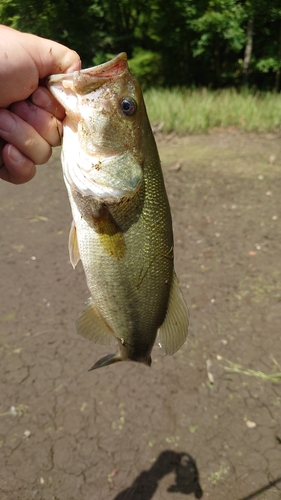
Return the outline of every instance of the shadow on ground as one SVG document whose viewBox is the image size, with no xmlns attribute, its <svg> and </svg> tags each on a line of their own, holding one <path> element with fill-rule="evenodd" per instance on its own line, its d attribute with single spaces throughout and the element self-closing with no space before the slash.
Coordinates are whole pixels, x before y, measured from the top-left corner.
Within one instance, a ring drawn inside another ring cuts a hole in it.
<svg viewBox="0 0 281 500">
<path fill-rule="evenodd" d="M 168 450 L 161 453 L 150 469 L 141 473 L 135 480 L 131 486 L 117 495 L 113 500 L 151 500 L 156 492 L 159 482 L 164 476 L 173 472 L 175 473 L 175 483 L 170 486 L 167 491 L 171 493 L 176 492 L 187 495 L 194 494 L 197 499 L 201 498 L 203 494 L 199 481 L 199 476 L 195 461 L 188 453 L 178 453 Z"/>
</svg>

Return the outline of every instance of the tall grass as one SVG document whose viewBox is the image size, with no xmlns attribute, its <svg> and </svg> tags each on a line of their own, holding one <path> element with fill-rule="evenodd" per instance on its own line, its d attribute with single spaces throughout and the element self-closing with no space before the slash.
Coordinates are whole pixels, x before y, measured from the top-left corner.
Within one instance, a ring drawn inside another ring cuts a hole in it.
<svg viewBox="0 0 281 500">
<path fill-rule="evenodd" d="M 215 127 L 227 127 L 234 126 L 245 131 L 254 131 L 259 132 L 274 131 L 281 128 L 281 94 L 267 93 L 254 93 L 246 90 L 239 92 L 234 89 L 228 89 L 213 91 L 205 89 L 195 90 L 176 88 L 171 90 L 165 89 L 151 89 L 145 91 L 145 100 L 151 124 L 163 123 L 163 132 L 175 131 L 179 133 L 199 133 L 206 132 Z"/>
</svg>

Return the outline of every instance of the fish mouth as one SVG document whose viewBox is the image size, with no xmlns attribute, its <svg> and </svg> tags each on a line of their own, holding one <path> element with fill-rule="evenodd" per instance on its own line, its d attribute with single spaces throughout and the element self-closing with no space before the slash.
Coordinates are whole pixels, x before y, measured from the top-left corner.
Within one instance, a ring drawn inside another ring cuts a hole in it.
<svg viewBox="0 0 281 500">
<path fill-rule="evenodd" d="M 125 72 L 129 70 L 127 60 L 127 54 L 124 51 L 111 60 L 95 67 L 90 68 L 69 73 L 52 75 L 47 78 L 47 84 L 49 88 L 56 84 L 61 83 L 64 88 L 72 90 L 72 91 L 82 95 L 87 94 L 100 87 L 109 80 L 118 78 Z"/>
</svg>

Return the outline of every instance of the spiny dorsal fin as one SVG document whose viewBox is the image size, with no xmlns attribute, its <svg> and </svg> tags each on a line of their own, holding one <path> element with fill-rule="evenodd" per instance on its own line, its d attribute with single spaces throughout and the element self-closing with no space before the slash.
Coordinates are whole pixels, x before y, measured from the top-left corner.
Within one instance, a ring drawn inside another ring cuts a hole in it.
<svg viewBox="0 0 281 500">
<path fill-rule="evenodd" d="M 166 316 L 164 322 L 158 330 L 158 342 L 160 346 L 166 354 L 171 355 L 173 354 L 182 346 L 186 339 L 188 330 L 188 309 L 183 298 L 176 275 L 174 274 L 170 294 Z"/>
<path fill-rule="evenodd" d="M 69 235 L 69 251 L 70 261 L 74 269 L 75 269 L 76 266 L 80 259 L 77 236 L 76 227 L 74 221 L 72 221 L 72 222 Z"/>
<path fill-rule="evenodd" d="M 76 322 L 77 333 L 87 339 L 99 344 L 103 345 L 107 345 L 116 344 L 117 342 L 113 332 L 96 308 L 91 298 L 90 298 L 86 307 L 79 316 Z"/>
</svg>

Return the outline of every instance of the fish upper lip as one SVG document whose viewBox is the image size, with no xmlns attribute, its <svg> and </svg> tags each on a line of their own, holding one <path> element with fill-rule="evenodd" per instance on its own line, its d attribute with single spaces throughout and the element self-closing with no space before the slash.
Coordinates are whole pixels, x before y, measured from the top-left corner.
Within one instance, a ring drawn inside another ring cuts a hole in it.
<svg viewBox="0 0 281 500">
<path fill-rule="evenodd" d="M 106 81 L 119 77 L 128 69 L 127 58 L 127 54 L 123 51 L 113 59 L 100 65 L 90 68 L 79 70 L 72 73 L 58 74 L 52 75 L 47 78 L 47 82 L 48 86 L 58 83 L 62 84 L 64 88 L 68 88 L 79 93 L 84 93 L 83 89 L 89 85 L 98 88 L 103 85 Z"/>
<path fill-rule="evenodd" d="M 118 54 L 115 58 L 96 67 L 90 68 L 83 70 L 77 71 L 74 73 L 80 73 L 99 78 L 112 78 L 120 75 L 128 68 L 127 59 L 127 53 L 123 52 Z"/>
</svg>

